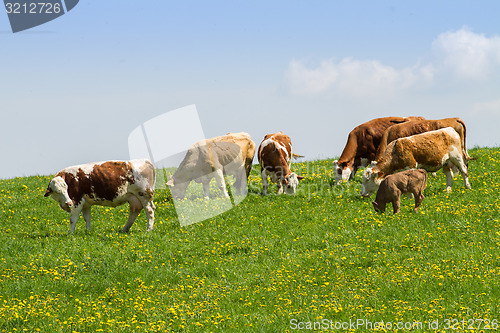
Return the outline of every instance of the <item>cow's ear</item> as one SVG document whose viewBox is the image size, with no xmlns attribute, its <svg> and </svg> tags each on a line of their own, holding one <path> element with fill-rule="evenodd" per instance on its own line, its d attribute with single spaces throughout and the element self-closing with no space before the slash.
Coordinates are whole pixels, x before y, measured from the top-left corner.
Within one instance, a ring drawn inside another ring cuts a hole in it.
<svg viewBox="0 0 500 333">
<path fill-rule="evenodd" d="M 300 180 L 304 179 L 305 177 L 298 175 L 297 174 L 297 179 Z"/>
<path fill-rule="evenodd" d="M 169 186 L 173 187 L 174 185 L 174 181 L 172 176 L 171 175 L 167 183 L 165 183 Z"/>
<path fill-rule="evenodd" d="M 46 191 L 44 195 L 44 197 L 47 197 L 48 196 L 53 192 L 51 188 L 49 187 L 51 186 L 49 186 Z"/>
</svg>

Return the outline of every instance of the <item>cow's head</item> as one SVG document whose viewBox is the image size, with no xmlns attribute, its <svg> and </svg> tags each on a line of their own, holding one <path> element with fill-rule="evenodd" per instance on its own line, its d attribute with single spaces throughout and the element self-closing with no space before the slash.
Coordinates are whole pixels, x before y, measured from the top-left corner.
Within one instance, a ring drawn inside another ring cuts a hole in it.
<svg viewBox="0 0 500 333">
<path fill-rule="evenodd" d="M 376 201 L 372 201 L 373 206 L 376 212 L 381 213 L 385 212 L 386 207 L 386 203 L 380 204 L 379 205 Z"/>
<path fill-rule="evenodd" d="M 352 167 L 350 167 L 345 163 L 338 163 L 338 160 L 334 160 L 336 161 L 333 161 L 333 167 L 335 178 L 335 182 L 336 186 L 339 182 L 343 181 L 344 182 L 348 181 L 351 175 L 352 171 Z"/>
<path fill-rule="evenodd" d="M 365 197 L 369 197 L 370 196 L 377 191 L 379 187 L 382 180 L 380 176 L 380 173 L 376 167 L 368 167 L 365 171 L 363 175 L 362 187 L 361 191 L 361 195 Z"/>
<path fill-rule="evenodd" d="M 54 200 L 58 202 L 61 208 L 62 209 L 70 213 L 72 207 L 75 206 L 73 202 L 70 198 L 68 194 L 68 186 L 65 181 L 61 176 L 55 176 L 50 182 L 44 195 L 44 197 L 51 196 Z"/>
<path fill-rule="evenodd" d="M 165 183 L 169 186 L 172 196 L 173 197 L 179 199 L 183 199 L 186 193 L 187 185 L 188 187 L 189 182 L 183 182 L 177 181 L 172 177 L 174 176 L 170 176 L 170 177 L 167 183 Z"/>
<path fill-rule="evenodd" d="M 285 177 L 283 182 L 286 195 L 287 194 L 295 194 L 298 184 L 300 179 L 301 181 L 304 177 L 292 172 Z"/>
</svg>

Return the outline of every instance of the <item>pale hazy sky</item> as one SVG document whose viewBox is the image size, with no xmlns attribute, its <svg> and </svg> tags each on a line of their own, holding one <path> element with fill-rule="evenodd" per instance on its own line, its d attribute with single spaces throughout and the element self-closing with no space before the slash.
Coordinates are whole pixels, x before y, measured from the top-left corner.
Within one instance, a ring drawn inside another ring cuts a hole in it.
<svg viewBox="0 0 500 333">
<path fill-rule="evenodd" d="M 467 146 L 500 146 L 500 25 L 498 17 L 500 2 L 494 1 L 290 1 L 81 1 L 74 9 L 58 19 L 24 32 L 12 34 L 5 11 L 0 11 L 0 102 L 1 112 L 0 151 L 1 155 L 0 178 L 39 174 L 50 174 L 70 165 L 109 159 L 128 159 L 128 136 L 134 128 L 150 119 L 186 105 L 196 104 L 204 132 L 207 137 L 242 131 L 249 132 L 258 146 L 265 134 L 281 130 L 291 136 L 295 151 L 310 159 L 340 156 L 350 129 L 361 123 L 381 116 L 418 115 L 431 119 L 458 116 L 467 122 Z"/>
</svg>

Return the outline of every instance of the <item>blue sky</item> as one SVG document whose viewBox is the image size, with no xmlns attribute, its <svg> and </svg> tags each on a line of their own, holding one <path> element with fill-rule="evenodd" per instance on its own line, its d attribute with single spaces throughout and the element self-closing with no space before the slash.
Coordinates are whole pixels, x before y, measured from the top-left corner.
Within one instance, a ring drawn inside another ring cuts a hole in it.
<svg viewBox="0 0 500 333">
<path fill-rule="evenodd" d="M 373 118 L 392 115 L 419 115 L 432 119 L 459 116 L 468 124 L 468 146 L 498 146 L 500 142 L 500 28 L 498 21 L 500 1 L 421 1 L 417 2 L 375 1 L 342 2 L 338 1 L 175 1 L 81 1 L 74 9 L 57 20 L 13 35 L 5 12 L 0 12 L 0 100 L 2 118 L 0 178 L 39 174 L 51 174 L 69 165 L 109 159 L 128 159 L 127 137 L 133 129 L 149 119 L 186 105 L 195 104 L 206 136 L 210 137 L 230 132 L 247 131 L 258 145 L 266 134 L 281 130 L 291 136 L 295 151 L 310 159 L 340 156 L 350 129 Z"/>
</svg>

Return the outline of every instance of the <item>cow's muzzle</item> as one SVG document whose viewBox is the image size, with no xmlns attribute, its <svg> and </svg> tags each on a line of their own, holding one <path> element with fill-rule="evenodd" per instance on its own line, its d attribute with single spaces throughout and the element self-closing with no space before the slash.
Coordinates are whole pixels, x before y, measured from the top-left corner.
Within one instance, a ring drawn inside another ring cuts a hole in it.
<svg viewBox="0 0 500 333">
<path fill-rule="evenodd" d="M 60 208 L 67 212 L 71 212 L 71 208 L 73 208 L 73 206 L 74 206 L 72 201 L 68 201 L 63 204 L 60 204 Z"/>
</svg>

